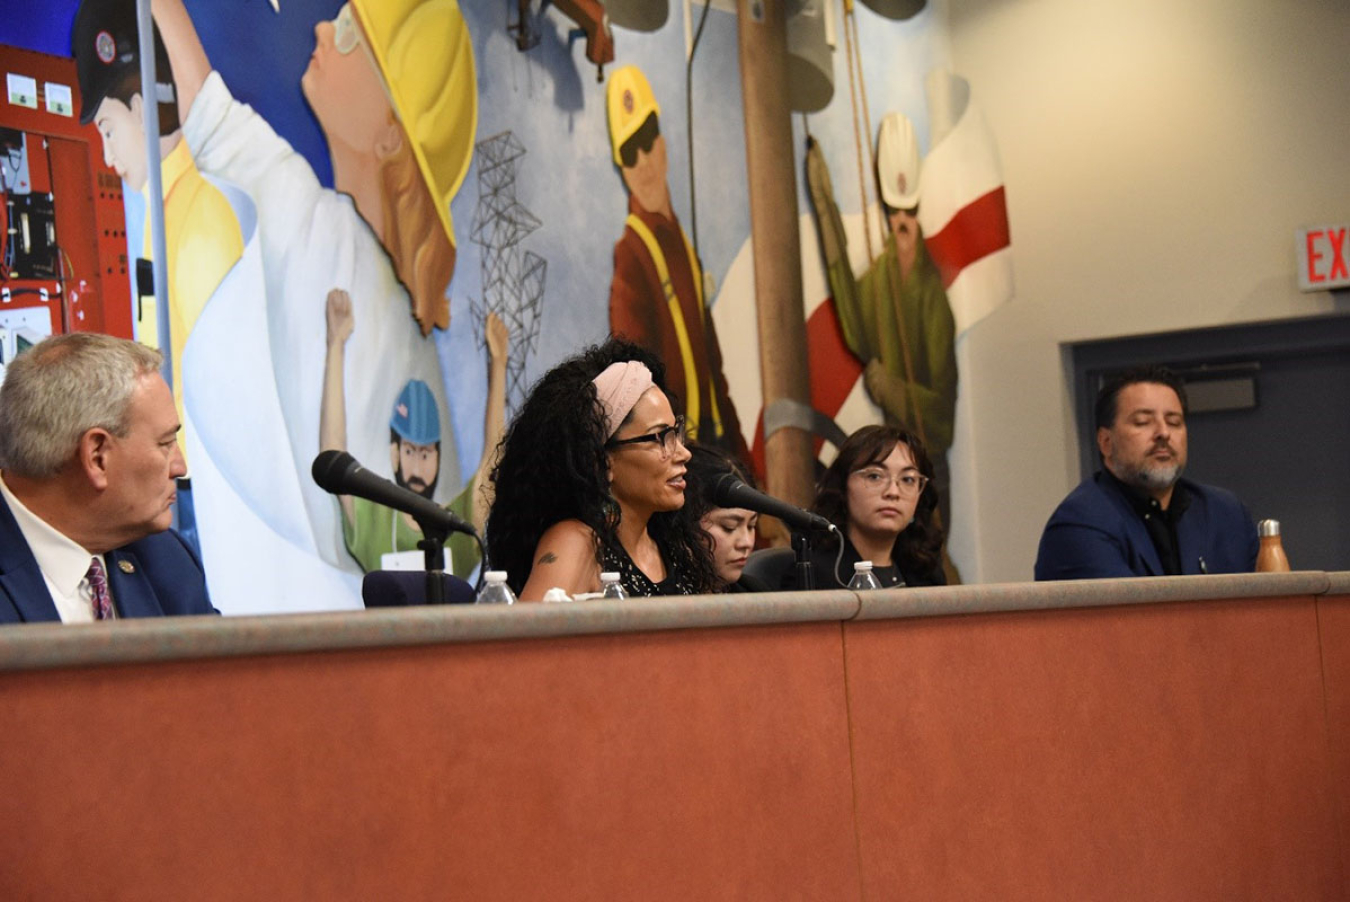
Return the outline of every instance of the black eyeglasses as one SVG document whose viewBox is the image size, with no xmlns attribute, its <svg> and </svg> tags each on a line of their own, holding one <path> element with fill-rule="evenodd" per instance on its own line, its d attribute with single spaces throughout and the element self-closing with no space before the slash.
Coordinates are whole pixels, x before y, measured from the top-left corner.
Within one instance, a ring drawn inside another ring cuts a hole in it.
<svg viewBox="0 0 1350 902">
<path fill-rule="evenodd" d="M 669 457 L 673 452 L 676 441 L 683 447 L 687 441 L 686 423 L 684 415 L 676 416 L 674 425 L 664 427 L 655 432 L 624 439 L 612 439 L 606 443 L 606 447 L 612 449 L 623 446 L 650 442 L 656 444 L 664 457 Z"/>
<path fill-rule="evenodd" d="M 654 145 L 655 140 L 660 134 L 658 119 L 655 113 L 649 115 L 642 125 L 621 145 L 619 153 L 622 164 L 626 168 L 630 168 L 636 164 L 639 149 L 645 153 L 649 153 Z"/>
</svg>

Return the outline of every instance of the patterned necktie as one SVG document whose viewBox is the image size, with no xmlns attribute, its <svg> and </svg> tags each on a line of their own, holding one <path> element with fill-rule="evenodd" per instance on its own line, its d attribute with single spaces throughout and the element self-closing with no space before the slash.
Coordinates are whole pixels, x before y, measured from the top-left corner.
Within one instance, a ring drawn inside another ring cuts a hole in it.
<svg viewBox="0 0 1350 902">
<path fill-rule="evenodd" d="M 98 558 L 93 558 L 86 576 L 91 588 L 93 613 L 96 620 L 102 620 L 113 619 L 113 610 L 111 600 L 108 590 L 107 577 L 103 566 Z"/>
</svg>

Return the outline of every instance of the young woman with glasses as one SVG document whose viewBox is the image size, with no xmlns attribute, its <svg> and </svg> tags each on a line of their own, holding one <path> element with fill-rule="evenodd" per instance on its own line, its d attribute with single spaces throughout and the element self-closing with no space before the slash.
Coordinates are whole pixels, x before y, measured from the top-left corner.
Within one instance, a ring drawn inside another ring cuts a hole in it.
<svg viewBox="0 0 1350 902">
<path fill-rule="evenodd" d="M 507 570 L 508 582 L 522 601 L 540 601 L 547 590 L 559 586 L 570 595 L 600 590 L 600 572 L 617 570 L 630 597 L 713 592 L 715 580 L 711 558 L 694 524 L 678 514 L 685 502 L 686 447 L 683 417 L 676 416 L 664 389 L 664 368 L 654 356 L 622 339 L 611 339 L 559 364 L 535 384 L 505 436 L 492 478 L 496 493 L 485 531 L 491 568 Z"/>
<path fill-rule="evenodd" d="M 946 582 L 941 562 L 942 530 L 933 520 L 938 503 L 936 488 L 932 485 L 933 467 L 919 438 L 901 427 L 867 426 L 850 435 L 818 482 L 813 510 L 835 524 L 843 535 L 842 547 L 832 535 L 818 539 L 813 549 L 814 578 L 817 589 L 847 585 L 853 574 L 853 565 L 860 560 L 871 560 L 882 587 L 940 585 Z"/>
</svg>

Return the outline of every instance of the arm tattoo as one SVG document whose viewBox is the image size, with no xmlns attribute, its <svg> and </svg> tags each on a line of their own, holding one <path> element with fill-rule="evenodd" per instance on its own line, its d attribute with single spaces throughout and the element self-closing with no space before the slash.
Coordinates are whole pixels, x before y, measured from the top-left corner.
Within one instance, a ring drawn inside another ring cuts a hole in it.
<svg viewBox="0 0 1350 902">
<path fill-rule="evenodd" d="M 537 564 L 549 564 L 557 561 L 557 556 L 551 552 L 547 552 L 538 559 Z"/>
</svg>

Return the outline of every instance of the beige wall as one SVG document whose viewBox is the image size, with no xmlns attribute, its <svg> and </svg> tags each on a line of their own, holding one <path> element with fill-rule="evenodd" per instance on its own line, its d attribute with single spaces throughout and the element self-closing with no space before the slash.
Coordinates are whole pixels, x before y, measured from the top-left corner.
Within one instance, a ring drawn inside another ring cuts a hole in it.
<svg viewBox="0 0 1350 902">
<path fill-rule="evenodd" d="M 1293 233 L 1299 226 L 1350 220 L 1350 8 L 1343 0 L 1138 0 L 1128 3 L 1081 0 L 941 0 L 949 20 L 954 68 L 969 79 L 1000 145 L 1011 221 L 1017 297 L 968 332 L 959 348 L 964 431 L 957 448 L 973 472 L 954 500 L 977 526 L 958 544 L 967 581 L 1029 580 L 1040 530 L 1055 505 L 1078 480 L 1066 342 L 1269 319 L 1350 312 L 1350 296 L 1297 291 Z M 1224 449 L 1192 448 L 1192 455 L 1224 453 Z"/>
</svg>

